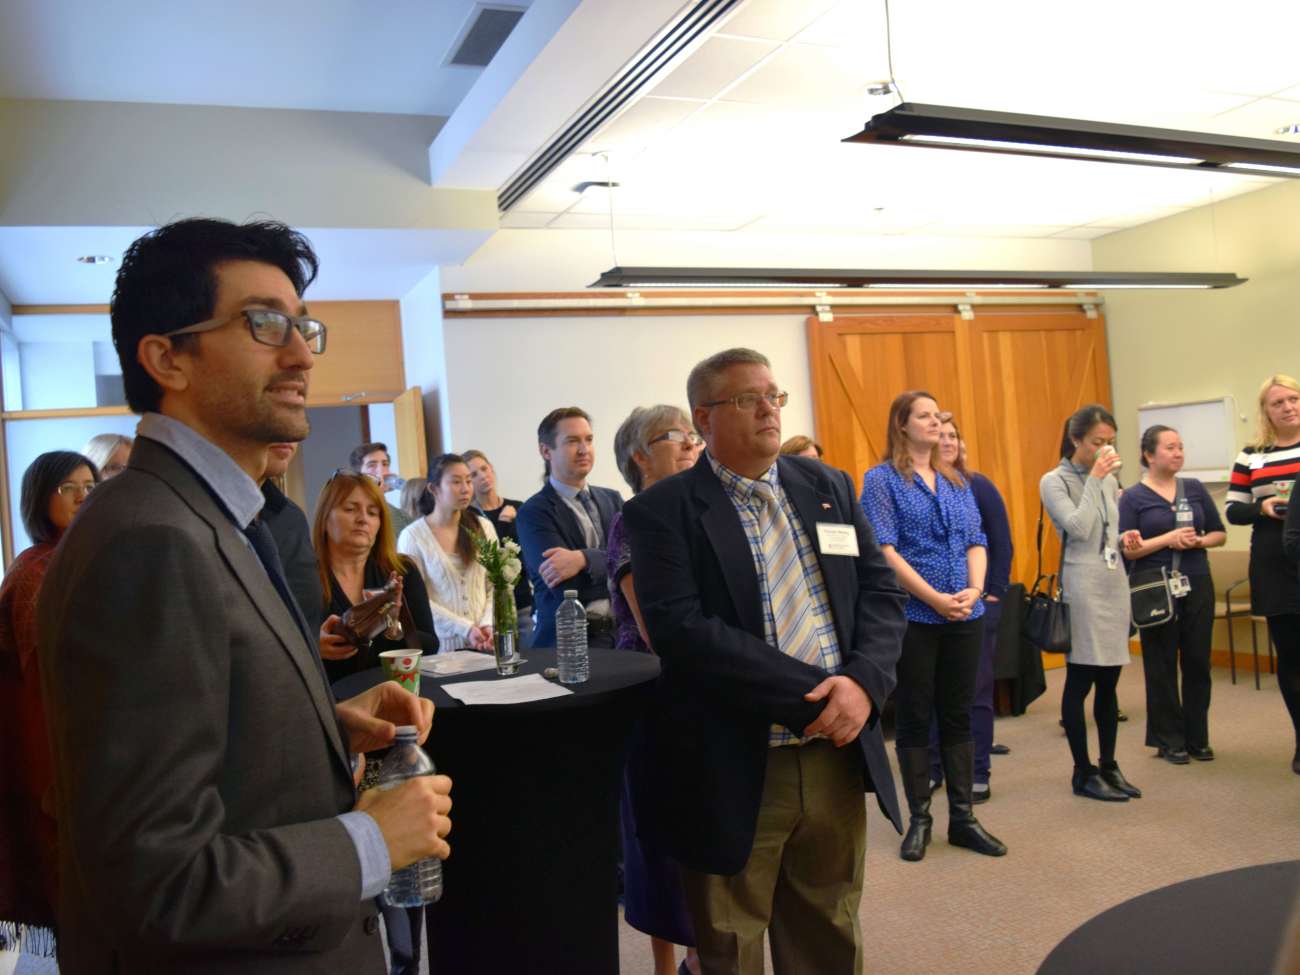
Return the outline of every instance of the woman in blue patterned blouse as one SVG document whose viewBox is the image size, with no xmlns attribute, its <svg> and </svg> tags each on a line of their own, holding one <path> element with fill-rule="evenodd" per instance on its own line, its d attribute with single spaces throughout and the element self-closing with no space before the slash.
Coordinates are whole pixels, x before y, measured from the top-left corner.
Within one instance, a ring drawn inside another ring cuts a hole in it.
<svg viewBox="0 0 1300 975">
<path fill-rule="evenodd" d="M 969 483 L 941 458 L 939 444 L 943 415 L 933 397 L 924 391 L 908 391 L 897 396 L 890 408 L 885 461 L 865 472 L 861 503 L 886 557 L 910 598 L 905 608 L 908 625 L 897 670 L 896 708 L 897 712 L 896 746 L 911 822 L 900 849 L 903 860 L 922 860 L 931 832 L 928 745 L 931 714 L 937 711 L 949 812 L 948 842 L 994 857 L 1006 854 L 1006 846 L 982 828 L 972 812 L 973 748 L 970 713 L 982 637 L 983 588 L 987 564 L 986 540 Z"/>
</svg>

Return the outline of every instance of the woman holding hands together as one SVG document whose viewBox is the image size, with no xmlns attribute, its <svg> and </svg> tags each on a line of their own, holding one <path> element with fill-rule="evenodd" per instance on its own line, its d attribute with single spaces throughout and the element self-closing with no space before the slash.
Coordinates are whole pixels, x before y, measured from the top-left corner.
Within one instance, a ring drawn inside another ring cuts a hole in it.
<svg viewBox="0 0 1300 975">
<path fill-rule="evenodd" d="M 897 751 L 911 821 L 899 855 L 911 861 L 923 859 L 931 830 L 928 745 L 931 714 L 938 713 L 942 764 L 949 803 L 949 842 L 992 857 L 1006 854 L 1006 846 L 982 828 L 972 812 L 973 748 L 970 714 L 982 637 L 982 596 L 987 562 L 986 541 L 969 483 L 940 457 L 940 430 L 944 419 L 932 395 L 922 391 L 900 393 L 890 408 L 885 461 L 865 472 L 861 504 L 887 559 L 910 598 L 905 609 L 908 625 L 897 670 Z"/>
</svg>

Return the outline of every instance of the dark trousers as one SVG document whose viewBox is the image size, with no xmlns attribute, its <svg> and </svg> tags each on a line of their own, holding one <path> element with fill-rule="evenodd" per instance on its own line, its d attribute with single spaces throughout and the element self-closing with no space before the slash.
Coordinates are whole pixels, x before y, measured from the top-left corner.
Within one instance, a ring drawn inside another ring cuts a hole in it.
<svg viewBox="0 0 1300 975">
<path fill-rule="evenodd" d="M 970 712 L 971 718 L 971 731 L 974 744 L 974 783 L 988 784 L 991 772 L 990 751 L 993 742 L 994 720 L 994 669 L 1002 601 L 984 601 L 985 613 L 982 619 L 984 629 Z M 938 714 L 932 717 L 930 728 L 930 779 L 939 783 L 943 778 L 940 752 Z"/>
<path fill-rule="evenodd" d="M 1084 703 L 1088 693 L 1095 688 L 1094 703 L 1094 718 L 1098 728 L 1100 759 L 1103 764 L 1114 762 L 1118 723 L 1118 705 L 1116 689 L 1122 666 L 1102 666 L 1067 663 L 1067 676 L 1061 704 L 1063 722 L 1076 768 L 1090 768 L 1086 721 L 1084 715 Z"/>
<path fill-rule="evenodd" d="M 1300 613 L 1268 617 L 1268 625 L 1276 650 L 1278 684 L 1295 730 L 1297 752 L 1300 751 Z"/>
<path fill-rule="evenodd" d="M 1177 617 L 1164 625 L 1140 630 L 1147 705 L 1146 745 L 1170 750 L 1201 749 L 1209 745 L 1208 714 L 1211 696 L 1210 660 L 1215 598 L 1211 576 L 1207 575 L 1190 577 L 1191 592 L 1176 601 Z M 1180 654 L 1182 674 L 1180 703 L 1179 678 Z"/>
<path fill-rule="evenodd" d="M 384 922 L 390 960 L 390 975 L 418 975 L 419 971 L 425 907 L 403 908 L 390 906 L 381 898 L 379 903 Z"/>
<path fill-rule="evenodd" d="M 908 623 L 897 668 L 896 709 L 896 745 L 900 748 L 927 748 L 932 713 L 938 715 L 940 741 L 945 748 L 971 742 L 971 707 L 979 661 L 984 623 L 982 619 L 942 624 Z"/>
</svg>

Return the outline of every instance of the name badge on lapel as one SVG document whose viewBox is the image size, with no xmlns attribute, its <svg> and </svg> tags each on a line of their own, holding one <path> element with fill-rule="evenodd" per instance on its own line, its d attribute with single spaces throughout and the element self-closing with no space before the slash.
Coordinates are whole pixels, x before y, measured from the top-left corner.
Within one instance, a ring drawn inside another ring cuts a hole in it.
<svg viewBox="0 0 1300 975">
<path fill-rule="evenodd" d="M 833 555 L 858 557 L 860 553 L 855 529 L 853 525 L 821 522 L 817 522 L 817 529 L 819 548 L 823 555 Z"/>
</svg>

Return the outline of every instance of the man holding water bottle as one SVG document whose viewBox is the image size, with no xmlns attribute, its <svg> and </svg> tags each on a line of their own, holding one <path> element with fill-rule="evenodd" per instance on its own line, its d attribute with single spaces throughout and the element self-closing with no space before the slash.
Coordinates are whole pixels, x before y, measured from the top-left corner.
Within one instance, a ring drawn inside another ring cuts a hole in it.
<svg viewBox="0 0 1300 975">
<path fill-rule="evenodd" d="M 350 757 L 392 742 L 396 725 L 416 725 L 427 736 L 432 705 L 390 682 L 336 706 L 321 667 L 315 640 L 291 594 L 269 530 L 257 519 L 269 445 L 305 439 L 307 382 L 314 356 L 325 350 L 326 326 L 310 317 L 300 295 L 316 274 L 317 261 L 306 239 L 281 224 L 186 220 L 157 229 L 136 241 L 124 256 L 112 302 L 112 327 L 129 403 L 142 417 L 130 462 L 111 490 L 83 510 L 50 567 L 39 608 L 41 669 L 55 764 L 60 856 L 59 965 L 63 973 L 385 972 L 374 899 L 395 870 L 426 857 L 446 857 L 450 780 L 435 775 L 357 797 Z"/>
</svg>

